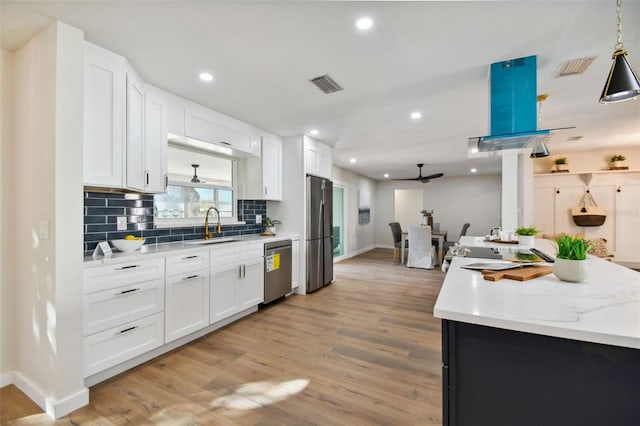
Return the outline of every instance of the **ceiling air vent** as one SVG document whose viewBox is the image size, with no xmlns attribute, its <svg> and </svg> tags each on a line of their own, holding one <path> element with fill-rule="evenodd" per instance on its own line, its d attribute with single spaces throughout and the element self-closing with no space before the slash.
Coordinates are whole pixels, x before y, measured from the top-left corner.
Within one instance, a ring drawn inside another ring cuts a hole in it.
<svg viewBox="0 0 640 426">
<path fill-rule="evenodd" d="M 324 76 L 317 77 L 310 80 L 313 84 L 326 94 L 337 92 L 344 89 L 328 75 L 322 75 Z"/>
<path fill-rule="evenodd" d="M 595 57 L 589 57 L 587 58 L 583 58 L 570 60 L 565 62 L 561 64 L 554 76 L 555 78 L 567 76 L 578 75 L 583 74 L 591 64 L 594 61 Z"/>
</svg>

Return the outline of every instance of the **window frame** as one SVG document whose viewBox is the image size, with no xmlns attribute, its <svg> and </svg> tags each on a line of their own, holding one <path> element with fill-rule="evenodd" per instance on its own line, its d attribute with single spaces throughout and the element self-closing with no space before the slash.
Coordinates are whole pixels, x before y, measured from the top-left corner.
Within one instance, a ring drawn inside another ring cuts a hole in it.
<svg viewBox="0 0 640 426">
<path fill-rule="evenodd" d="M 174 186 L 198 188 L 214 189 L 214 193 L 215 203 L 218 204 L 218 190 L 230 190 L 232 193 L 232 217 L 220 218 L 221 224 L 224 225 L 242 224 L 246 223 L 238 220 L 238 204 L 237 159 L 213 155 L 215 157 L 223 158 L 232 162 L 232 186 L 225 186 L 203 183 L 195 183 L 169 179 L 166 186 Z M 154 199 L 154 228 L 156 229 L 192 226 L 204 226 L 204 218 L 200 217 L 180 218 L 164 218 L 156 217 L 155 212 L 155 197 Z M 214 215 L 213 220 L 218 220 Z M 157 195 L 165 194 L 163 193 Z"/>
</svg>

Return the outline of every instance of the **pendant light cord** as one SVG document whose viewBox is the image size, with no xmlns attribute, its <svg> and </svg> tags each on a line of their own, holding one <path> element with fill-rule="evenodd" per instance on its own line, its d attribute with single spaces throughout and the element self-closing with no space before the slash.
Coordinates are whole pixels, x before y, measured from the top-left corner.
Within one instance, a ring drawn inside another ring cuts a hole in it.
<svg viewBox="0 0 640 426">
<path fill-rule="evenodd" d="M 621 8 L 621 0 L 617 0 L 617 6 L 616 10 L 617 16 L 617 41 L 615 46 L 615 50 L 623 50 L 622 35 L 622 29 Z"/>
</svg>

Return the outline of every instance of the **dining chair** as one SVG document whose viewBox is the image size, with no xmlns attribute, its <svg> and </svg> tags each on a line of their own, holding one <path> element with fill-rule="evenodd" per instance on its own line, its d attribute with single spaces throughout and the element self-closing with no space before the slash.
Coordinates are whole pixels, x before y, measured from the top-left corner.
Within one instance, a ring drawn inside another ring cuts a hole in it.
<svg viewBox="0 0 640 426">
<path fill-rule="evenodd" d="M 392 233 L 394 246 L 394 261 L 400 259 L 400 253 L 402 237 L 402 231 L 401 226 L 399 222 L 391 222 L 389 224 Z M 409 241 L 405 240 L 405 248 L 408 248 L 408 242 Z"/>
<path fill-rule="evenodd" d="M 443 250 L 444 254 L 448 253 L 449 249 L 455 245 L 455 243 L 460 241 L 461 237 L 466 236 L 467 231 L 470 226 L 470 223 L 465 223 L 462 227 L 460 234 L 457 240 L 453 241 L 445 241 L 443 246 Z"/>
<path fill-rule="evenodd" d="M 411 250 L 408 257 L 407 266 L 410 267 L 430 269 L 434 269 L 435 259 L 435 250 L 432 244 L 431 230 L 431 226 L 410 226 L 408 232 L 408 238 L 411 243 Z"/>
</svg>

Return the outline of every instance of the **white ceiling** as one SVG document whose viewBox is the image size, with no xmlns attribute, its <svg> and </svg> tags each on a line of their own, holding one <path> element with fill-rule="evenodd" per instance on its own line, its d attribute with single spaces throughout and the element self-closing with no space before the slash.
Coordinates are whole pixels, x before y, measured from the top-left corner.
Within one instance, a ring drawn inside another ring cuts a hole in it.
<svg viewBox="0 0 640 426">
<path fill-rule="evenodd" d="M 496 173 L 501 165 L 498 157 L 467 159 L 467 137 L 489 134 L 488 64 L 529 55 L 538 55 L 538 93 L 550 94 L 542 106 L 541 128 L 577 127 L 554 134 L 549 144 L 552 154 L 606 147 L 621 148 L 640 145 L 640 102 L 632 101 L 604 106 L 597 102 L 610 66 L 616 35 L 615 1 L 332 2 L 158 1 L 98 1 L 34 2 L 1 0 L 1 47 L 14 51 L 55 18 L 83 30 L 86 39 L 126 57 L 146 82 L 281 136 L 297 135 L 319 128 L 318 139 L 334 146 L 334 163 L 378 180 L 385 172 L 394 177 L 414 177 L 417 173 L 416 163 L 426 163 L 424 174 L 465 175 L 474 166 L 482 173 Z M 640 72 L 640 0 L 623 0 L 623 42 L 633 68 Z M 579 76 L 552 78 L 562 61 L 591 56 L 597 57 L 585 74 Z M 307 80 L 328 73 L 346 90 L 326 96 Z M 373 29 L 363 33 L 354 28 L 354 21 L 363 15 L 374 19 Z M 212 72 L 216 81 L 206 85 L 196 78 L 203 69 Z M 415 121 L 408 117 L 412 111 L 422 111 L 422 119 Z M 578 142 L 566 141 L 572 136 L 583 136 Z M 358 159 L 355 165 L 348 163 L 351 157 Z"/>
</svg>

